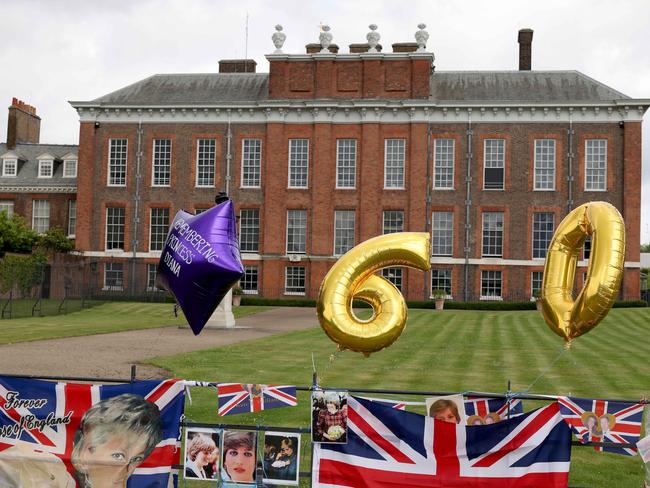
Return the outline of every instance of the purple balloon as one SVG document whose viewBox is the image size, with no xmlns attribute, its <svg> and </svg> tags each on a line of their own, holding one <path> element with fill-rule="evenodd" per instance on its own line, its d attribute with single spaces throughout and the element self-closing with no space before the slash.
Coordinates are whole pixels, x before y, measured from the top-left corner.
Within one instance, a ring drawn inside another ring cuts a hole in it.
<svg viewBox="0 0 650 488">
<path fill-rule="evenodd" d="M 223 298 L 244 274 L 237 236 L 236 221 L 232 201 L 228 200 L 198 215 L 193 215 L 182 210 L 177 213 L 168 233 L 158 266 L 157 282 L 175 297 L 195 335 L 199 334 Z"/>
</svg>

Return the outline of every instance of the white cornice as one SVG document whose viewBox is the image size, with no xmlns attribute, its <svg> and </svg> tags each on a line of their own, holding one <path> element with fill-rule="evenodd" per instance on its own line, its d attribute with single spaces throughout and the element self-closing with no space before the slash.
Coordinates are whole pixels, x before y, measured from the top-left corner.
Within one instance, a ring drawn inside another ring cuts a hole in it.
<svg viewBox="0 0 650 488">
<path fill-rule="evenodd" d="M 53 193 L 77 193 L 77 187 L 50 186 L 46 187 L 26 186 L 8 186 L 0 185 L 0 193 L 38 193 L 42 194 Z"/>
<path fill-rule="evenodd" d="M 383 60 L 386 59 L 431 59 L 433 62 L 434 54 L 430 52 L 416 52 L 394 53 L 371 53 L 367 52 L 361 53 L 343 53 L 339 54 L 331 53 L 319 53 L 309 54 L 269 54 L 265 56 L 268 61 L 307 62 L 305 61 L 313 62 L 321 60 L 350 61 L 357 61 L 361 59 Z"/>
</svg>

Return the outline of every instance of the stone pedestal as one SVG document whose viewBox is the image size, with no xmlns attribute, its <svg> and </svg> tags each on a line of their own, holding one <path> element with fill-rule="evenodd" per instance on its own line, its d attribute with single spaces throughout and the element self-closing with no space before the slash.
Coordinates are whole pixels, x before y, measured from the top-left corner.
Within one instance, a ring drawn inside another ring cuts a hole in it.
<svg viewBox="0 0 650 488">
<path fill-rule="evenodd" d="M 231 289 L 223 299 L 204 327 L 206 328 L 235 328 L 235 319 L 232 310 L 232 291 Z"/>
</svg>

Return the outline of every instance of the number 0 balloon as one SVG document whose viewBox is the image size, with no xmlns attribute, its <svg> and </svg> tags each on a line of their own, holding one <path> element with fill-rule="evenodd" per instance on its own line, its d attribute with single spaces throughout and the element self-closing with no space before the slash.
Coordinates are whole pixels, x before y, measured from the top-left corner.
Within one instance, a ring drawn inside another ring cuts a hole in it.
<svg viewBox="0 0 650 488">
<path fill-rule="evenodd" d="M 623 219 L 615 207 L 605 202 L 590 202 L 575 209 L 564 218 L 557 229 L 549 247 L 545 264 L 542 288 L 542 314 L 549 327 L 568 342 L 594 328 L 605 316 L 613 305 L 618 293 L 623 274 L 625 251 L 625 229 Z M 572 293 L 578 256 L 587 236 L 591 236 L 591 251 L 586 283 L 574 302 Z"/>
</svg>

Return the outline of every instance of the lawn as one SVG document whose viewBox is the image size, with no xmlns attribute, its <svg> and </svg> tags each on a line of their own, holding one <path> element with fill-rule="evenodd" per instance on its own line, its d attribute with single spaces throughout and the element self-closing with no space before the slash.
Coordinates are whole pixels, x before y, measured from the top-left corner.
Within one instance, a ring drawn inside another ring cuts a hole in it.
<svg viewBox="0 0 650 488">
<path fill-rule="evenodd" d="M 598 327 L 574 341 L 571 350 L 564 349 L 562 340 L 548 329 L 537 311 L 508 312 L 450 311 L 442 312 L 411 310 L 407 328 L 402 337 L 390 348 L 365 358 L 361 354 L 349 352 L 337 353 L 335 346 L 320 329 L 311 329 L 199 352 L 155 359 L 151 363 L 167 369 L 175 376 L 191 380 L 309 385 L 312 377 L 312 356 L 322 387 L 403 389 L 431 391 L 469 391 L 505 392 L 509 380 L 514 391 L 535 393 L 635 400 L 650 393 L 650 379 L 647 359 L 650 342 L 650 309 L 614 309 Z M 593 448 L 575 447 L 572 453 L 571 486 L 608 487 L 637 487 L 642 485 L 643 467 L 640 458 L 593 452 Z M 238 424 L 309 427 L 309 393 L 301 392 L 298 407 L 273 410 L 261 414 L 226 417 L 225 421 Z M 192 404 L 186 403 L 186 414 L 189 421 L 218 423 L 224 420 L 216 415 L 216 393 L 210 389 L 193 388 Z M 308 444 L 303 441 L 303 470 L 308 469 Z M 524 402 L 524 409 L 535 408 L 534 402 Z M 187 482 L 187 486 L 203 486 L 199 483 Z M 422 398 L 401 396 L 408 401 Z"/>
<path fill-rule="evenodd" d="M 172 303 L 108 302 L 65 315 L 59 315 L 0 320 L 0 344 L 23 342 L 37 340 L 81 336 L 169 326 L 176 326 L 187 324 L 181 312 L 175 318 Z M 236 307 L 232 310 L 236 318 L 256 313 L 269 307 Z"/>
</svg>

